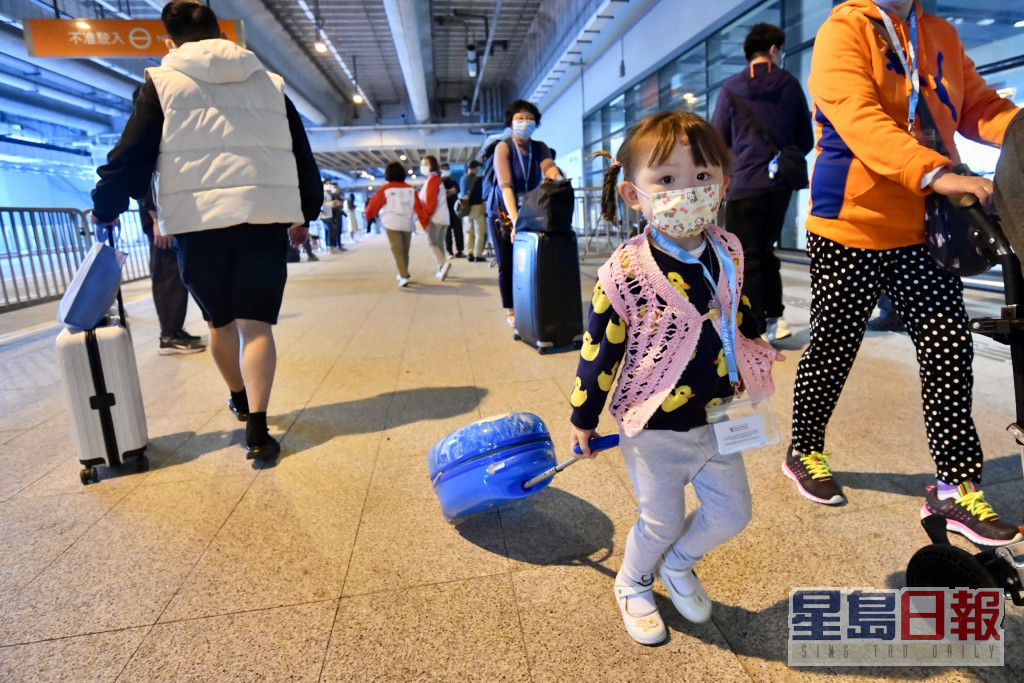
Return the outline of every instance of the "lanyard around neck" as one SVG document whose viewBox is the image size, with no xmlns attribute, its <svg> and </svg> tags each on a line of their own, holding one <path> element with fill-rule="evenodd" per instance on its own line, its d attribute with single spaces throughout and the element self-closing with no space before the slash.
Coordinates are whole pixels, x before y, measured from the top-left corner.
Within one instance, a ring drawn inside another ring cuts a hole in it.
<svg viewBox="0 0 1024 683">
<path fill-rule="evenodd" d="M 736 323 L 739 299 L 735 265 L 723 245 L 709 235 L 704 240 L 714 248 L 720 264 L 726 275 L 730 296 L 730 305 L 728 310 L 723 307 L 721 311 L 722 317 L 720 332 L 729 378 L 734 387 L 739 385 L 739 378 L 735 347 Z M 706 265 L 696 257 L 657 231 L 648 227 L 647 233 L 657 246 L 677 260 L 690 265 L 699 265 L 713 293 L 717 293 L 717 284 Z"/>
<path fill-rule="evenodd" d="M 904 70 L 910 81 L 911 89 L 908 108 L 908 132 L 912 133 L 916 115 L 916 110 L 920 94 L 920 84 L 917 57 L 917 19 L 915 10 L 912 6 L 908 21 L 909 36 L 908 45 L 909 54 L 905 54 L 895 30 L 894 24 L 886 11 L 880 8 L 880 14 L 891 39 L 894 50 Z"/>
<path fill-rule="evenodd" d="M 523 156 L 519 150 L 519 145 L 514 139 L 512 142 L 512 146 L 515 152 L 524 177 L 525 188 L 529 189 L 529 184 L 530 174 L 532 170 L 532 142 L 527 139 L 528 149 L 528 157 L 524 166 Z"/>
</svg>

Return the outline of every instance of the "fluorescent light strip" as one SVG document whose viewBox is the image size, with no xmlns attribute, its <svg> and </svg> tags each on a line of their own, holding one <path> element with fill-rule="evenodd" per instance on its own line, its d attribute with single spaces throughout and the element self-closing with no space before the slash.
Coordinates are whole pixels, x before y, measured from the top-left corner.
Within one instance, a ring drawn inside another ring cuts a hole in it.
<svg viewBox="0 0 1024 683">
<path fill-rule="evenodd" d="M 318 38 L 324 42 L 328 49 L 349 80 L 370 110 L 376 112 L 376 110 L 368 97 L 357 82 L 352 72 L 333 44 L 333 43 L 323 30 L 319 27 L 317 18 L 304 0 L 297 0 L 298 6 L 306 15 L 315 28 Z"/>
</svg>

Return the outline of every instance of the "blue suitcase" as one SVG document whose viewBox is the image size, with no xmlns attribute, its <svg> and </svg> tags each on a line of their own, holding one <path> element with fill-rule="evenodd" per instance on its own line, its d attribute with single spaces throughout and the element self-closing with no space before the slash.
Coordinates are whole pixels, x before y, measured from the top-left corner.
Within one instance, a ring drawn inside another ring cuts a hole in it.
<svg viewBox="0 0 1024 683">
<path fill-rule="evenodd" d="M 555 451 L 549 432 L 541 419 L 532 413 L 518 412 L 484 419 L 454 431 L 435 444 L 428 453 L 428 463 L 432 484 L 440 502 L 443 514 L 448 521 L 470 514 L 490 509 L 499 503 L 528 496 L 546 487 L 550 478 L 524 489 L 524 483 L 556 466 Z"/>
<path fill-rule="evenodd" d="M 556 462 L 553 443 L 546 427 L 538 416 L 523 411 L 484 419 L 456 430 L 436 443 L 427 455 L 431 481 L 445 517 L 450 523 L 460 517 L 492 508 L 500 503 L 529 496 L 546 487 L 553 476 L 575 462 L 577 458 L 571 457 L 560 463 Z M 590 446 L 594 451 L 615 447 L 618 443 L 618 434 L 591 439 Z M 580 453 L 578 445 L 575 452 Z"/>
</svg>

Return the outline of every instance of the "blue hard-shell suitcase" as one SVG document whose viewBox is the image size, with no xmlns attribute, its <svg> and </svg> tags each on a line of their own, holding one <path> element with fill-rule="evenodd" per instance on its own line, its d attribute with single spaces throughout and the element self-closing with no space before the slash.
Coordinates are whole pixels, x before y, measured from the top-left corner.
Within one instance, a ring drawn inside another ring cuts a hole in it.
<svg viewBox="0 0 1024 683">
<path fill-rule="evenodd" d="M 556 466 L 555 449 L 546 426 L 538 416 L 523 411 L 479 420 L 453 432 L 436 443 L 427 455 L 432 484 L 439 499 L 444 516 L 449 522 L 465 515 L 489 509 L 502 502 L 528 496 L 547 486 L 550 478 L 524 489 L 524 483 Z"/>
</svg>

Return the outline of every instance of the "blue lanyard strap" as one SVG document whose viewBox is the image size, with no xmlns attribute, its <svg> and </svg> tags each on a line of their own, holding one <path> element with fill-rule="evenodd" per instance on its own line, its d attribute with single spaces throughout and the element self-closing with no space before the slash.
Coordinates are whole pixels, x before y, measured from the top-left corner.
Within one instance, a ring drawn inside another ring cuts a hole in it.
<svg viewBox="0 0 1024 683">
<path fill-rule="evenodd" d="M 891 19 L 886 11 L 879 7 L 880 14 L 890 36 L 893 46 L 902 66 L 910 81 L 911 89 L 908 108 L 908 132 L 912 133 L 916 116 L 916 110 L 920 94 L 920 83 L 917 59 L 917 31 L 918 25 L 915 11 L 912 7 L 908 20 L 909 38 L 907 55 L 900 47 L 900 42 Z"/>
<path fill-rule="evenodd" d="M 739 302 L 737 278 L 735 265 L 724 246 L 708 234 L 706 241 L 711 244 L 726 275 L 730 294 L 730 306 L 727 311 L 723 306 L 720 334 L 730 382 L 737 387 L 739 383 L 739 377 L 735 344 L 737 311 Z M 699 265 L 713 293 L 717 294 L 717 283 L 703 262 L 656 230 L 648 228 L 648 234 L 658 247 L 677 260 L 690 265 Z"/>
<path fill-rule="evenodd" d="M 512 146 L 516 153 L 517 158 L 524 177 L 524 186 L 528 191 L 529 185 L 530 175 L 532 171 L 532 142 L 528 140 L 528 156 L 525 166 L 523 161 L 523 157 L 519 149 L 519 145 L 513 139 Z"/>
</svg>

